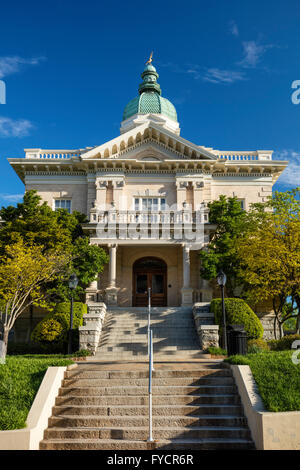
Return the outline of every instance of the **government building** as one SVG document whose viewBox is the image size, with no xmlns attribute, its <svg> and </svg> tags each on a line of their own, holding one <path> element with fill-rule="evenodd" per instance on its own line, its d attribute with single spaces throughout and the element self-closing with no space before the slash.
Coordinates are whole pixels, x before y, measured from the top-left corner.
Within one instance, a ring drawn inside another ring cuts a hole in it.
<svg viewBox="0 0 300 470">
<path fill-rule="evenodd" d="M 201 279 L 198 252 L 208 241 L 214 227 L 209 221 L 208 203 L 221 195 L 236 196 L 246 211 L 251 203 L 262 202 L 272 193 L 272 187 L 286 166 L 288 162 L 272 160 L 272 150 L 220 150 L 190 142 L 180 135 L 180 125 L 175 107 L 170 101 L 162 96 L 156 69 L 149 59 L 141 75 L 142 81 L 138 88 L 138 95 L 129 101 L 124 110 L 119 135 L 112 140 L 93 147 L 71 150 L 31 148 L 25 150 L 25 158 L 10 158 L 9 163 L 24 183 L 26 190 L 37 190 L 39 195 L 54 209 L 61 208 L 86 214 L 88 222 L 83 227 L 90 237 L 90 243 L 99 245 L 109 251 L 109 263 L 99 277 L 87 290 L 87 300 L 95 302 L 103 301 L 108 305 L 120 307 L 141 307 L 147 305 L 147 294 L 150 287 L 152 305 L 159 307 L 191 306 L 196 302 L 209 302 L 212 296 L 212 289 L 209 282 Z"/>
</svg>

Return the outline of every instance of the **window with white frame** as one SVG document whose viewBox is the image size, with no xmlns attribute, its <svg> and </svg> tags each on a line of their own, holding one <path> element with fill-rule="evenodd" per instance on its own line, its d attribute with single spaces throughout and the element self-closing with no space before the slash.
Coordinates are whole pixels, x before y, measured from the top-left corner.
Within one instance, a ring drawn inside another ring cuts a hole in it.
<svg viewBox="0 0 300 470">
<path fill-rule="evenodd" d="M 134 210 L 137 211 L 162 211 L 166 209 L 166 199 L 163 197 L 138 197 L 134 198 Z"/>
<path fill-rule="evenodd" d="M 54 208 L 55 210 L 60 209 L 66 209 L 70 214 L 71 212 L 71 199 L 55 199 Z"/>
</svg>

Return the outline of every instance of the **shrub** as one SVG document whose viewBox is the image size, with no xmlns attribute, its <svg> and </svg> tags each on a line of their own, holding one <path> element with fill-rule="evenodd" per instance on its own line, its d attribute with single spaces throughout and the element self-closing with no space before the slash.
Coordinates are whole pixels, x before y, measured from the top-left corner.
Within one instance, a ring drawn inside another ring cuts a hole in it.
<svg viewBox="0 0 300 470">
<path fill-rule="evenodd" d="M 222 355 L 227 356 L 227 352 L 226 350 L 219 347 L 209 347 L 208 349 L 207 347 L 207 352 L 212 355 Z"/>
<path fill-rule="evenodd" d="M 68 333 L 70 325 L 70 302 L 63 302 L 56 305 L 54 311 L 49 313 L 42 321 L 37 324 L 32 333 L 31 340 L 35 342 L 46 343 L 50 343 L 54 342 L 61 343 L 67 343 Z M 73 307 L 73 329 L 78 331 L 79 326 L 81 326 L 83 322 L 83 314 L 87 313 L 87 306 L 79 302 L 74 302 Z M 73 334 L 74 338 L 77 334 Z"/>
<path fill-rule="evenodd" d="M 38 323 L 31 336 L 32 340 L 36 342 L 58 342 L 62 340 L 64 329 L 61 323 L 55 319 L 51 318 L 48 318 Z"/>
<path fill-rule="evenodd" d="M 265 340 L 261 339 L 253 339 L 248 341 L 248 353 L 259 353 L 261 352 L 270 350 L 270 349 L 267 342 Z"/>
<path fill-rule="evenodd" d="M 64 302 L 57 304 L 53 312 L 53 317 L 57 317 L 62 324 L 67 328 L 69 328 L 70 322 L 70 302 Z M 83 321 L 83 315 L 87 313 L 87 305 L 80 302 L 73 302 L 73 328 L 77 328 L 82 325 Z"/>
<path fill-rule="evenodd" d="M 243 299 L 233 298 L 226 298 L 225 301 L 225 307 L 227 324 L 236 324 L 243 325 L 245 330 L 247 334 L 248 339 L 255 339 L 262 338 L 263 334 L 263 328 L 261 323 L 259 319 L 248 305 Z M 222 329 L 222 299 L 213 299 L 210 305 L 211 312 L 214 312 L 215 321 L 220 327 L 221 331 Z M 222 330 L 220 333 L 222 334 Z"/>
<path fill-rule="evenodd" d="M 92 354 L 92 352 L 88 350 L 84 349 L 80 349 L 82 350 L 77 351 L 72 354 L 72 357 L 84 357 L 91 356 Z"/>
<path fill-rule="evenodd" d="M 269 348 L 273 351 L 278 351 L 291 350 L 292 346 L 292 343 L 297 340 L 300 341 L 300 337 L 299 333 L 294 335 L 287 335 L 282 338 L 278 340 L 272 340 L 268 341 Z"/>
</svg>

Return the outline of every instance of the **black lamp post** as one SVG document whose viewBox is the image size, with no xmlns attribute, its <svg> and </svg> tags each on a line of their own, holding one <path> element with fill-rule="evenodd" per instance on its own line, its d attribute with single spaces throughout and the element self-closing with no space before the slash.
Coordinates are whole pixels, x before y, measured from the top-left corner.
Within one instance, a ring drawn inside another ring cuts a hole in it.
<svg viewBox="0 0 300 470">
<path fill-rule="evenodd" d="M 223 347 L 227 352 L 227 340 L 226 321 L 225 303 L 224 298 L 224 286 L 225 288 L 227 278 L 225 273 L 221 270 L 219 271 L 217 278 L 217 282 L 221 289 L 222 299 L 222 306 L 223 326 Z"/>
<path fill-rule="evenodd" d="M 78 284 L 78 279 L 75 273 L 71 274 L 71 275 L 69 279 L 69 286 L 71 293 L 71 298 L 70 317 L 70 325 L 68 341 L 68 354 L 72 354 L 72 341 L 73 321 L 73 292 L 76 288 Z"/>
</svg>

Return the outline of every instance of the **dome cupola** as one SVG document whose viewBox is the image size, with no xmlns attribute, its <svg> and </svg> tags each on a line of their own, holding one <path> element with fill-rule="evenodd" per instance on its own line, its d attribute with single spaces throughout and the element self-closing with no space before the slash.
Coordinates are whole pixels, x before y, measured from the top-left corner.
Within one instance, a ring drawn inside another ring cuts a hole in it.
<svg viewBox="0 0 300 470">
<path fill-rule="evenodd" d="M 151 120 L 157 124 L 167 128 L 173 132 L 179 135 L 179 127 L 176 110 L 173 104 L 168 99 L 161 97 L 161 90 L 160 85 L 156 82 L 159 76 L 155 67 L 151 64 L 152 60 L 151 55 L 141 75 L 143 81 L 138 87 L 139 95 L 131 100 L 126 106 L 123 113 L 123 120 L 121 124 L 121 133 L 123 133 L 143 123 L 147 120 Z"/>
</svg>

